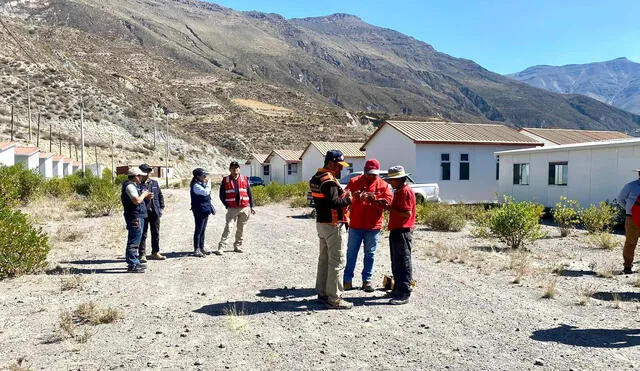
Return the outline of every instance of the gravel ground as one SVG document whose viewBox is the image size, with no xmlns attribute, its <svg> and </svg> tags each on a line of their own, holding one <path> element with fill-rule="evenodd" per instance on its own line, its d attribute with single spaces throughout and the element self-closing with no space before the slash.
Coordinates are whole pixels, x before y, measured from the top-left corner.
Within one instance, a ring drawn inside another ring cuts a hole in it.
<svg viewBox="0 0 640 371">
<path fill-rule="evenodd" d="M 54 246 L 48 259 L 54 270 L 48 274 L 30 275 L 0 282 L 0 367 L 67 370 L 141 369 L 145 368 L 218 370 L 289 369 L 429 369 L 488 370 L 554 369 L 561 370 L 613 370 L 640 368 L 640 275 L 610 275 L 621 263 L 620 249 L 605 250 L 588 247 L 582 231 L 561 240 L 556 229 L 548 228 L 551 237 L 535 242 L 528 252 L 510 252 L 500 249 L 495 241 L 471 238 L 468 228 L 458 233 L 444 233 L 418 229 L 414 235 L 414 269 L 417 286 L 409 305 L 391 306 L 381 290 L 370 294 L 355 289 L 344 296 L 356 305 L 349 311 L 330 310 L 315 302 L 315 277 L 317 249 L 314 220 L 306 217 L 307 209 L 292 209 L 283 204 L 259 207 L 248 223 L 244 252 L 197 258 L 189 256 L 193 226 L 186 190 L 166 190 L 168 213 L 163 217 L 161 249 L 170 259 L 150 262 L 146 274 L 126 274 L 123 256 L 125 234 L 121 215 L 85 220 L 77 214 L 51 205 L 38 215 Z M 64 314 L 92 301 L 98 308 L 116 308 L 122 318 L 111 323 L 97 325 L 76 323 L 70 333 L 62 330 Z M 381 284 L 383 274 L 391 272 L 386 232 L 377 255 L 375 283 Z M 207 235 L 208 248 L 215 247 L 223 229 L 223 210 L 209 220 Z M 541 298 L 546 291 L 555 294 L 555 299 Z"/>
</svg>

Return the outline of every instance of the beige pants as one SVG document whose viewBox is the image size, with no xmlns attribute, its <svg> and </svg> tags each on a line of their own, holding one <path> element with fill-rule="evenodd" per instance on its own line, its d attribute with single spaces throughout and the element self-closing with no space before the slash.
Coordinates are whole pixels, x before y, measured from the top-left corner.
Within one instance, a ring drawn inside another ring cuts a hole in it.
<svg viewBox="0 0 640 371">
<path fill-rule="evenodd" d="M 249 219 L 250 215 L 250 207 L 246 207 L 242 208 L 229 208 L 227 209 L 225 226 L 218 246 L 218 250 L 223 250 L 227 245 L 227 241 L 230 234 L 230 227 L 232 222 L 236 222 L 236 231 L 235 236 L 234 249 L 238 249 L 242 246 L 243 242 L 243 238 L 244 228 Z"/>
<path fill-rule="evenodd" d="M 345 229 L 343 225 L 335 226 L 328 224 L 316 223 L 316 226 L 319 239 L 319 254 L 316 283 L 316 289 L 319 296 L 327 296 L 330 302 L 334 302 L 341 298 L 343 287 L 342 278 L 345 266 Z"/>
<path fill-rule="evenodd" d="M 640 236 L 640 227 L 636 226 L 633 222 L 631 216 L 626 216 L 625 221 L 625 242 L 623 250 L 623 256 L 624 266 L 629 268 L 633 266 L 634 255 L 636 247 L 637 242 Z"/>
</svg>

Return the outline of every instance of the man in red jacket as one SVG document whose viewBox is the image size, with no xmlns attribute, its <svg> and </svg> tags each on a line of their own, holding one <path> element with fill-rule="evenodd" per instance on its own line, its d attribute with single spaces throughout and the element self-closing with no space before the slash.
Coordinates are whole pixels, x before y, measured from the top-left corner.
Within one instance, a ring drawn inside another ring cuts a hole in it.
<svg viewBox="0 0 640 371">
<path fill-rule="evenodd" d="M 363 269 L 361 274 L 362 280 L 362 289 L 366 292 L 373 292 L 372 278 L 374 270 L 375 256 L 383 220 L 383 208 L 376 200 L 385 200 L 390 204 L 393 196 L 390 185 L 379 177 L 380 169 L 380 163 L 375 159 L 370 159 L 365 164 L 363 175 L 352 178 L 346 187 L 352 193 L 353 197 L 351 206 L 345 270 L 343 280 L 343 285 L 346 291 L 353 288 L 352 282 L 355 267 L 360 247 L 364 241 L 364 248 Z"/>
</svg>

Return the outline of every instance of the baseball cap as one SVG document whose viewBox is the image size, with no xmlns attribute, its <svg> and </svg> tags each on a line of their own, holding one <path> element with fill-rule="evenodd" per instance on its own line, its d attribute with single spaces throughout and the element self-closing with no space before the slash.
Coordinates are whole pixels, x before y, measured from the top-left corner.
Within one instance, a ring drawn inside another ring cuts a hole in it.
<svg viewBox="0 0 640 371">
<path fill-rule="evenodd" d="M 378 175 L 380 174 L 380 164 L 378 160 L 374 159 L 370 159 L 365 162 L 364 170 L 365 174 L 369 174 Z"/>
<path fill-rule="evenodd" d="M 136 167 L 133 167 L 129 169 L 127 173 L 127 176 L 134 176 L 147 175 L 143 171 Z"/>
<path fill-rule="evenodd" d="M 203 169 L 201 168 L 197 168 L 193 170 L 192 173 L 194 177 L 199 177 L 204 175 L 208 175 L 209 173 Z"/>
<path fill-rule="evenodd" d="M 146 173 L 149 173 L 153 171 L 153 168 L 149 165 L 145 163 L 144 163 L 139 166 L 139 168 L 140 170 Z"/>
<path fill-rule="evenodd" d="M 239 168 L 240 166 L 238 162 L 236 161 L 232 161 L 229 166 L 229 168 L 233 168 L 235 167 Z"/>
<path fill-rule="evenodd" d="M 325 166 L 328 162 L 333 161 L 338 163 L 344 167 L 349 167 L 350 165 L 346 162 L 344 160 L 344 156 L 342 152 L 338 150 L 330 150 L 326 152 L 325 161 Z"/>
</svg>

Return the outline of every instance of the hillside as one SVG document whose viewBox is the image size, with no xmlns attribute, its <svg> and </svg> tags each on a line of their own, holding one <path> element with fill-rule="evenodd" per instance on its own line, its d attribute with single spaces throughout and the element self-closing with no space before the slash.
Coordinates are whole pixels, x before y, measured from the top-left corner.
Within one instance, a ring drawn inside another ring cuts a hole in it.
<svg viewBox="0 0 640 371">
<path fill-rule="evenodd" d="M 640 114 L 640 64 L 623 57 L 611 61 L 583 64 L 574 64 L 563 66 L 534 66 L 517 73 L 508 75 L 510 77 L 536 87 L 563 94 L 582 94 L 633 113 Z"/>
</svg>

